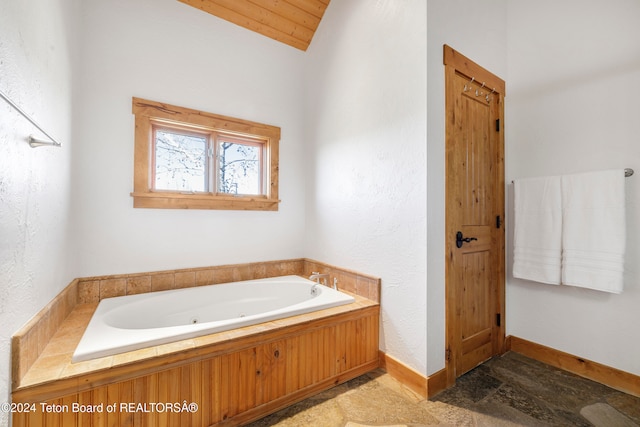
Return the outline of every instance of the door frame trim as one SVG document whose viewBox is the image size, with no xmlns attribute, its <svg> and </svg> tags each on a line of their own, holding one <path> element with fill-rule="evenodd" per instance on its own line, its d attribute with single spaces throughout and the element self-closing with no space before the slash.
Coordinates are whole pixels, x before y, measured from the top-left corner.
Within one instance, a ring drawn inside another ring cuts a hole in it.
<svg viewBox="0 0 640 427">
<path fill-rule="evenodd" d="M 484 83 L 487 88 L 494 89 L 496 102 L 503 102 L 498 114 L 500 122 L 498 167 L 502 172 L 499 177 L 498 184 L 499 188 L 503 188 L 502 201 L 499 214 L 502 219 L 498 242 L 499 246 L 499 264 L 497 268 L 497 275 L 499 280 L 496 301 L 501 320 L 497 336 L 494 340 L 494 354 L 500 354 L 505 352 L 505 283 L 506 279 L 505 260 L 505 229 L 504 222 L 505 208 L 504 155 L 504 107 L 503 100 L 506 95 L 506 86 L 505 81 L 445 44 L 443 48 L 443 63 L 445 67 L 445 153 L 448 153 L 449 141 L 451 137 L 451 126 L 455 121 L 452 116 L 454 99 L 451 86 L 453 78 L 457 73 Z M 455 334 L 459 327 L 455 314 L 453 288 L 450 284 L 451 278 L 451 267 L 452 248 L 451 239 L 448 235 L 450 226 L 448 217 L 447 176 L 448 161 L 445 157 L 445 366 L 447 387 L 456 383 L 456 362 L 457 352 L 451 348 Z"/>
</svg>

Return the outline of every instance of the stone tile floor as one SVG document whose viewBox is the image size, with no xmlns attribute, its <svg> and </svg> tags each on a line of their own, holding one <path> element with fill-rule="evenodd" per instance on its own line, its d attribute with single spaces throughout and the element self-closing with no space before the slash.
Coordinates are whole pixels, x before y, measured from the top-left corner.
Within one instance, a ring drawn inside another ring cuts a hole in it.
<svg viewBox="0 0 640 427">
<path fill-rule="evenodd" d="M 284 427 L 351 427 L 374 426 L 413 427 L 437 425 L 446 426 L 483 426 L 491 427 L 514 426 L 561 426 L 640 427 L 640 399 L 511 352 L 490 360 L 459 378 L 455 386 L 438 394 L 429 400 L 424 400 L 380 370 L 362 376 L 250 424 L 251 427 L 279 426 Z"/>
</svg>

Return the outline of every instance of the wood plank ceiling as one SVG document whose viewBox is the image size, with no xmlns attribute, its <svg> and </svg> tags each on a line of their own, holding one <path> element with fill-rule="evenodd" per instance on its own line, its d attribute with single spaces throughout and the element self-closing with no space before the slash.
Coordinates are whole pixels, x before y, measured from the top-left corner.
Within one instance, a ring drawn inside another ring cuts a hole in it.
<svg viewBox="0 0 640 427">
<path fill-rule="evenodd" d="M 306 51 L 321 20 L 330 0 L 177 0 L 223 19 L 299 49 Z"/>
</svg>

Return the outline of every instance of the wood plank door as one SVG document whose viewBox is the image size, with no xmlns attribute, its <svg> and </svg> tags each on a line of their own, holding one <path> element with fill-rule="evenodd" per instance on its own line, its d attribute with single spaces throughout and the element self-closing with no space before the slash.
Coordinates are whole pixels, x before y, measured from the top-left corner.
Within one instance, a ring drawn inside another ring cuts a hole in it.
<svg viewBox="0 0 640 427">
<path fill-rule="evenodd" d="M 505 82 L 449 47 L 445 45 L 444 52 L 446 99 L 446 311 L 447 345 L 446 364 L 448 385 L 454 384 L 456 378 L 493 356 L 502 352 L 504 345 L 504 258 L 505 238 L 503 222 L 504 214 L 504 164 L 503 111 Z"/>
</svg>

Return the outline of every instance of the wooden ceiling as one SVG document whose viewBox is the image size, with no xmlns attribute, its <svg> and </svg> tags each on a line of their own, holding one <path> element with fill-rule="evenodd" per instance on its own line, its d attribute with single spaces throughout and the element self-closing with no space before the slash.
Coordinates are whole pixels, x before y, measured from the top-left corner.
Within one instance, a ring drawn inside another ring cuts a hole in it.
<svg viewBox="0 0 640 427">
<path fill-rule="evenodd" d="M 177 0 L 223 19 L 276 40 L 302 50 L 306 51 L 321 20 L 330 0 Z"/>
</svg>

